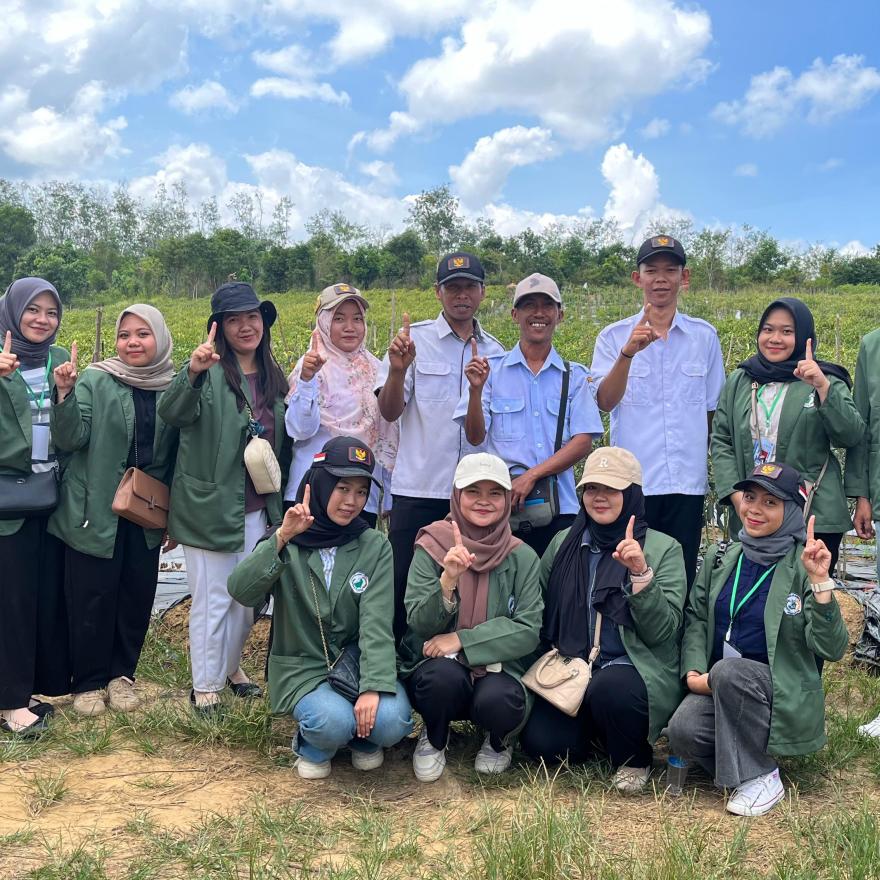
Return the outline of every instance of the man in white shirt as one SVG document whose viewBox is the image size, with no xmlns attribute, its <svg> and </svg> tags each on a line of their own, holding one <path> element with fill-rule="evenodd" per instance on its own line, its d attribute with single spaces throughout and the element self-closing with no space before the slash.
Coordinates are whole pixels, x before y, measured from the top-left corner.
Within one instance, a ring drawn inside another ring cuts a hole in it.
<svg viewBox="0 0 880 880">
<path fill-rule="evenodd" d="M 479 354 L 485 357 L 503 353 L 503 345 L 481 328 L 474 315 L 485 295 L 483 266 L 474 254 L 455 251 L 438 262 L 435 293 L 443 308 L 438 318 L 410 324 L 406 314 L 403 327 L 392 342 L 377 375 L 376 384 L 380 412 L 387 421 L 400 420 L 400 442 L 391 481 L 392 503 L 389 537 L 394 555 L 395 603 L 394 633 L 399 642 L 405 629 L 404 593 L 418 529 L 448 515 L 454 471 L 461 457 L 477 450 L 469 444 L 462 428 L 452 420 L 455 407 L 468 383 L 463 370 L 472 357 L 471 340 L 475 340 Z"/>
<path fill-rule="evenodd" d="M 604 328 L 597 337 L 591 371 L 596 384 L 599 408 L 611 413 L 611 445 L 627 448 L 638 458 L 643 470 L 648 526 L 676 538 L 682 545 L 689 585 L 694 579 L 704 517 L 704 505 L 708 482 L 707 452 L 710 427 L 725 377 L 717 330 L 705 321 L 687 316 L 677 310 L 680 290 L 690 277 L 682 244 L 670 236 L 658 235 L 645 240 L 637 252 L 637 269 L 631 276 L 644 295 L 642 312 Z"/>
</svg>

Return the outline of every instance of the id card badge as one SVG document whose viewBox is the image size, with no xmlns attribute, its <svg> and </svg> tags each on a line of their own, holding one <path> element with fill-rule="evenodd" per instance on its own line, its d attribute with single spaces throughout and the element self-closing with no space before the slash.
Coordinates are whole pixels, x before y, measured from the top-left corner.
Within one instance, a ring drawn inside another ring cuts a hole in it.
<svg viewBox="0 0 880 880">
<path fill-rule="evenodd" d="M 725 640 L 723 643 L 723 653 L 722 655 L 723 659 L 741 659 L 743 655 L 739 650 L 732 642 Z"/>
<path fill-rule="evenodd" d="M 754 460 L 756 465 L 760 465 L 772 460 L 774 455 L 775 445 L 769 438 L 762 437 L 758 440 L 754 441 Z"/>
<path fill-rule="evenodd" d="M 49 425 L 32 425 L 32 448 L 31 455 L 33 460 L 38 461 L 47 461 L 49 458 L 50 434 L 50 429 Z"/>
</svg>

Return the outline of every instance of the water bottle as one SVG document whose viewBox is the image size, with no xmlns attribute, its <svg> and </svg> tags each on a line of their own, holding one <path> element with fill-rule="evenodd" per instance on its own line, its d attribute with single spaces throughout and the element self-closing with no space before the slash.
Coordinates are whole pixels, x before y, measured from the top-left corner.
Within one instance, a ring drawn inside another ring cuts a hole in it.
<svg viewBox="0 0 880 880">
<path fill-rule="evenodd" d="M 666 792 L 675 798 L 682 795 L 688 771 L 688 761 L 683 757 L 674 755 L 670 755 L 667 760 L 666 780 L 667 782 Z"/>
</svg>

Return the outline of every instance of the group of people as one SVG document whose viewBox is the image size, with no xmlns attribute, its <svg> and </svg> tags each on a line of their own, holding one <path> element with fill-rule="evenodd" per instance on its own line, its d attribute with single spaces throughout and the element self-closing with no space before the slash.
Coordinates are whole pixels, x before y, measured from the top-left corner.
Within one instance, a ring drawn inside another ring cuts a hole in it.
<svg viewBox="0 0 880 880">
<path fill-rule="evenodd" d="M 189 627 L 194 712 L 220 712 L 224 690 L 243 700 L 263 696 L 241 667 L 241 653 L 255 618 L 271 596 L 273 609 L 267 677 L 272 710 L 296 718 L 297 771 L 303 778 L 325 778 L 337 751 L 348 746 L 355 769 L 380 767 L 386 749 L 412 732 L 414 708 L 424 721 L 413 755 L 414 774 L 426 783 L 443 775 L 451 722 L 468 719 L 486 733 L 473 765 L 482 774 L 507 770 L 516 741 L 526 756 L 549 763 L 607 757 L 619 791 L 639 792 L 649 780 L 654 742 L 666 734 L 673 754 L 700 764 L 728 794 L 728 811 L 760 816 L 784 797 L 776 757 L 814 752 L 825 743 L 822 662 L 841 659 L 848 641 L 831 580 L 842 536 L 851 526 L 846 497 L 856 498 L 855 529 L 868 540 L 880 515 L 880 329 L 862 341 L 854 386 L 845 368 L 820 360 L 811 311 L 794 297 L 770 303 L 756 328 L 756 352 L 726 378 L 716 329 L 677 310 L 689 274 L 681 242 L 659 234 L 641 244 L 632 278 L 644 295 L 641 312 L 600 331 L 590 368 L 563 359 L 552 341 L 565 312 L 556 282 L 536 272 L 516 285 L 511 313 L 521 339 L 508 353 L 475 318 L 485 293 L 483 268 L 475 255 L 457 251 L 439 261 L 435 290 L 441 309 L 437 319 L 403 324 L 381 362 L 365 349 L 367 298 L 347 283 L 332 284 L 319 295 L 310 346 L 287 378 L 272 355 L 270 332 L 277 310 L 243 282 L 224 283 L 213 295 L 205 340 L 175 375 L 170 331 L 156 308 L 138 303 L 123 310 L 116 324 L 116 354 L 77 373 L 77 355 L 54 345 L 63 310 L 56 289 L 42 278 L 19 279 L 0 300 L 0 420 L 0 563 L 7 573 L 0 599 L 0 703 L 3 729 L 25 737 L 41 733 L 54 707 L 37 697 L 74 693 L 73 710 L 88 715 L 137 707 L 134 678 L 155 592 L 160 545 L 183 544 L 192 599 Z M 171 487 L 166 533 L 113 513 L 114 492 L 131 466 Z M 697 574 L 710 450 L 717 497 L 729 507 L 734 544 L 709 547 Z M 578 698 L 562 706 L 533 673 L 549 656 L 582 680 Z M 61 480 L 53 509 L 20 500 L 43 489 L 49 472 Z M 600 410 L 611 413 L 611 446 L 591 448 L 604 432 Z M 880 737 L 880 716 L 859 731 Z M 388 539 L 374 526 L 388 513 Z M 835 450 L 846 449 L 845 474 Z"/>
</svg>

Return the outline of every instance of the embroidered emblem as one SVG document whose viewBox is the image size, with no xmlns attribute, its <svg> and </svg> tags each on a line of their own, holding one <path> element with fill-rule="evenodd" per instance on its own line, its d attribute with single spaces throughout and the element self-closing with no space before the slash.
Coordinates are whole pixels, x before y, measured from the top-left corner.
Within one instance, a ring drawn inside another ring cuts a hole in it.
<svg viewBox="0 0 880 880">
<path fill-rule="evenodd" d="M 609 467 L 609 463 L 607 457 L 602 456 L 604 457 L 601 457 L 599 463 L 599 467 L 603 468 L 607 468 Z"/>
<path fill-rule="evenodd" d="M 358 463 L 370 463 L 368 450 L 361 447 L 349 447 L 349 460 Z"/>
<path fill-rule="evenodd" d="M 313 460 L 313 464 L 320 464 L 324 462 L 326 458 L 326 452 L 319 452 L 314 455 Z"/>
<path fill-rule="evenodd" d="M 461 257 L 454 257 L 448 260 L 447 269 L 454 269 L 469 268 L 469 258 L 459 256 Z"/>
<path fill-rule="evenodd" d="M 813 391 L 803 404 L 803 408 L 815 408 L 815 391 Z"/>
<path fill-rule="evenodd" d="M 784 613 L 790 616 L 794 616 L 802 612 L 802 601 L 801 597 L 793 593 L 787 597 L 784 609 Z"/>
<path fill-rule="evenodd" d="M 782 470 L 780 466 L 772 464 L 766 464 L 760 467 L 760 474 L 772 479 L 776 479 L 781 474 Z"/>
<path fill-rule="evenodd" d="M 367 589 L 369 582 L 367 575 L 361 572 L 357 572 L 353 574 L 349 580 L 349 585 L 352 591 L 356 594 L 362 594 Z"/>
<path fill-rule="evenodd" d="M 651 243 L 652 247 L 669 247 L 674 246 L 674 239 L 667 236 L 657 236 L 652 239 Z"/>
<path fill-rule="evenodd" d="M 335 286 L 335 292 L 338 294 L 351 292 L 352 290 L 351 286 L 345 283 L 340 283 Z"/>
</svg>

